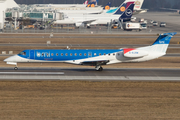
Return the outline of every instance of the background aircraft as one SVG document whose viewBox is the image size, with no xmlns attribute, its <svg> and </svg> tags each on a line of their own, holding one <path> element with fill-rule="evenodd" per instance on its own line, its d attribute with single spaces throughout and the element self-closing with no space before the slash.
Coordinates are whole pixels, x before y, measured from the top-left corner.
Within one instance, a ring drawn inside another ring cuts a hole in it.
<svg viewBox="0 0 180 120">
<path fill-rule="evenodd" d="M 99 6 L 97 7 L 93 7 L 79 8 L 77 7 L 73 8 L 75 7 L 70 8 L 72 7 L 64 8 L 55 8 L 58 12 L 62 12 L 66 15 L 64 16 L 72 16 L 73 14 L 73 17 L 75 13 L 76 15 L 83 14 L 100 14 L 104 12 L 102 11 L 105 11 L 106 9 L 106 11 L 110 9 L 111 7 L 111 2 L 108 2 L 104 8 Z M 36 8 L 39 9 L 43 9 L 41 8 Z"/>
<path fill-rule="evenodd" d="M 122 9 L 121 8 L 122 4 L 115 12 L 111 14 L 107 13 L 101 14 L 82 14 L 67 16 L 66 17 L 64 20 L 60 20 L 54 21 L 54 24 L 74 24 L 77 26 L 75 27 L 80 27 L 85 25 L 89 26 L 92 25 L 101 24 L 105 24 L 105 25 L 110 22 L 116 19 L 120 19 L 118 18 L 122 15 L 122 11 L 121 13 Z M 134 6 L 133 2 L 128 2 L 127 4 L 129 5 L 127 9 L 126 10 L 125 9 L 123 13 L 126 13 L 128 9 L 131 9 L 129 10 L 133 12 Z M 125 14 L 127 17 L 127 15 L 131 17 L 132 17 L 132 13 L 131 15 L 129 14 Z"/>
<path fill-rule="evenodd" d="M 87 7 L 94 7 L 98 5 L 98 0 L 90 1 L 90 2 L 87 0 L 82 4 L 34 4 L 40 7 L 49 7 L 47 8 L 52 7 L 56 8 L 59 7 L 57 8 L 71 7 L 84 7 L 82 8 Z"/>
<path fill-rule="evenodd" d="M 142 13 L 147 12 L 147 9 L 141 9 L 142 6 L 144 2 L 144 0 L 125 0 L 122 4 L 121 12 L 123 12 L 125 10 L 124 7 L 127 9 L 127 7 L 130 5 L 126 4 L 130 2 L 135 2 L 134 5 L 135 3 L 133 15 Z M 118 9 L 119 8 L 114 8 L 116 9 L 112 9 L 106 12 L 107 13 L 112 13 Z"/>
<path fill-rule="evenodd" d="M 17 67 L 17 63 L 24 62 L 52 62 L 62 62 L 80 65 L 84 65 L 95 66 L 96 70 L 101 71 L 103 70 L 102 65 L 115 64 L 115 63 L 128 62 L 142 62 L 158 58 L 165 55 L 169 44 L 171 39 L 176 33 L 165 33 L 160 35 L 153 45 L 145 47 L 135 48 L 137 49 L 132 48 L 128 48 L 113 50 L 25 50 L 19 53 L 18 55 L 12 56 L 4 60 L 7 64 L 16 65 Z M 18 69 L 16 66 L 14 69 Z"/>
</svg>

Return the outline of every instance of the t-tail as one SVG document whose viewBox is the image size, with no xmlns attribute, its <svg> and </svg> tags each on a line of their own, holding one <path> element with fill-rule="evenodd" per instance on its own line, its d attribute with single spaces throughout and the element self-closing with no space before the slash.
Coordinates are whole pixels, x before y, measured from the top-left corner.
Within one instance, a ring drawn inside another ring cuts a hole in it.
<svg viewBox="0 0 180 120">
<path fill-rule="evenodd" d="M 143 47 L 137 48 L 133 49 L 135 48 L 127 48 L 123 49 L 125 59 L 126 58 L 132 60 L 131 62 L 142 62 L 151 60 L 156 59 L 165 55 L 171 39 L 171 38 L 178 33 L 174 32 L 172 33 L 164 33 L 160 35 L 154 43 L 150 46 Z"/>
<path fill-rule="evenodd" d="M 178 33 L 175 32 L 171 33 L 164 33 L 160 35 L 151 47 L 152 47 L 151 50 L 154 51 L 166 54 L 167 49 L 169 45 L 170 41 L 173 36 L 177 34 Z"/>
<path fill-rule="evenodd" d="M 111 2 L 108 2 L 104 8 L 102 9 L 105 10 L 109 10 L 111 6 Z"/>
<path fill-rule="evenodd" d="M 157 57 L 163 56 L 165 55 L 171 39 L 171 38 L 178 33 L 175 32 L 171 32 L 173 33 L 166 33 L 160 34 L 156 41 L 150 46 L 138 48 L 140 50 L 148 51 L 150 54 L 155 55 L 160 55 Z"/>
</svg>

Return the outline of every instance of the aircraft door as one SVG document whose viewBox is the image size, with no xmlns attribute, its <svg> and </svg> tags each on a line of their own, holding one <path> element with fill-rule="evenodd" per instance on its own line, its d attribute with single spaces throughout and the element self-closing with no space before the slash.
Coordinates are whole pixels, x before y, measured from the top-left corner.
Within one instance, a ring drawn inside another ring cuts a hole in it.
<svg viewBox="0 0 180 120">
<path fill-rule="evenodd" d="M 34 59 L 35 55 L 34 52 L 35 54 L 34 50 L 30 50 L 30 59 Z"/>
</svg>

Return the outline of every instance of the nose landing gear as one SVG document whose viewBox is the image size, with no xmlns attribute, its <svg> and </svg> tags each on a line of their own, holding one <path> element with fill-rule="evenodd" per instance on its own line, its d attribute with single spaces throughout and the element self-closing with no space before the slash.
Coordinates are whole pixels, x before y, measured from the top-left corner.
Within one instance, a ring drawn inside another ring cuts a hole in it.
<svg viewBox="0 0 180 120">
<path fill-rule="evenodd" d="M 14 70 L 18 70 L 18 67 L 14 67 Z"/>
</svg>

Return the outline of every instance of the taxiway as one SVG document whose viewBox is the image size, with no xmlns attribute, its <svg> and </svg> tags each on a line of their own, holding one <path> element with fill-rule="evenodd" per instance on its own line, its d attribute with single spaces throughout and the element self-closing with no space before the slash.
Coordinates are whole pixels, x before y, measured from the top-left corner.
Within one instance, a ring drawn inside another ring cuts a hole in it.
<svg viewBox="0 0 180 120">
<path fill-rule="evenodd" d="M 133 81 L 180 81 L 180 69 L 133 69 L 127 68 L 129 69 L 105 69 L 101 72 L 95 71 L 95 69 L 89 69 L 75 68 L 71 69 L 63 68 L 19 68 L 19 70 L 15 71 L 11 68 L 1 68 L 0 71 L 0 80 L 2 81 L 6 80 L 15 81 L 24 81 L 28 80 L 41 81 L 50 81 L 69 80 L 73 80 L 92 81 L 114 81 L 118 80 Z"/>
</svg>

